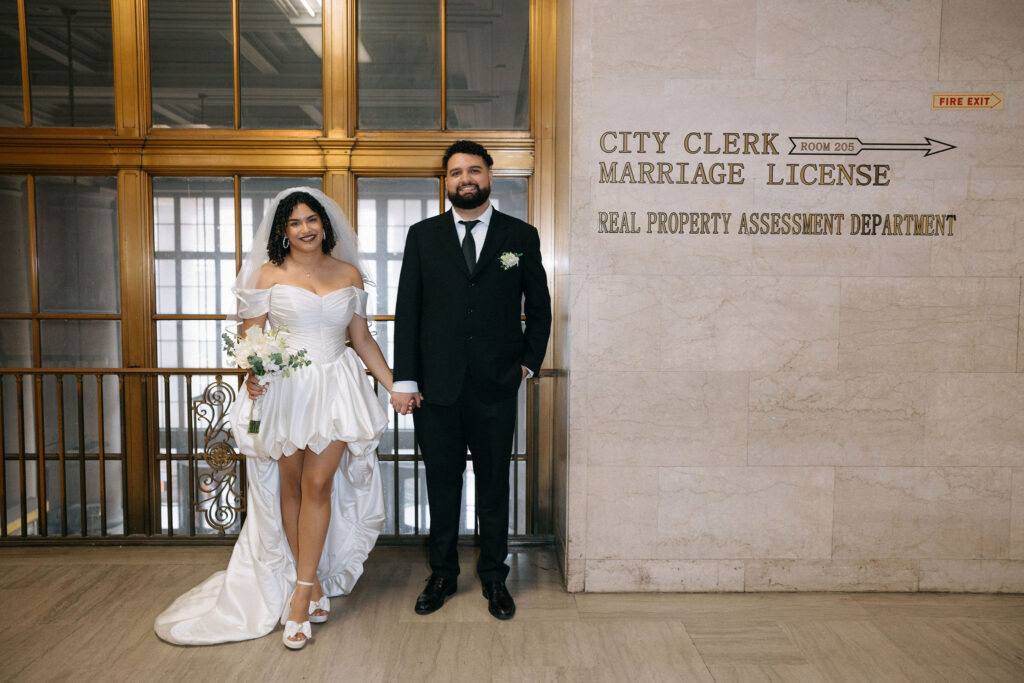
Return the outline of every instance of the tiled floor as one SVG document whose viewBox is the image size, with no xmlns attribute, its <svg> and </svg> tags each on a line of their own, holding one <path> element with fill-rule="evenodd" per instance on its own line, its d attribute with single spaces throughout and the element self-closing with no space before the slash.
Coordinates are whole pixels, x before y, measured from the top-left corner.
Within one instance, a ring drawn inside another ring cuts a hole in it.
<svg viewBox="0 0 1024 683">
<path fill-rule="evenodd" d="M 255 641 L 200 648 L 175 647 L 158 640 L 151 629 L 153 619 L 173 598 L 226 564 L 229 548 L 9 548 L 0 550 L 0 680 L 146 681 L 268 680 L 273 681 L 745 681 L 1024 681 L 1024 596 L 898 594 L 568 594 L 562 591 L 553 553 L 542 549 L 515 553 L 509 585 L 517 599 L 518 615 L 508 623 L 489 617 L 466 549 L 460 591 L 437 613 L 421 618 L 411 608 L 428 572 L 423 548 L 376 548 L 353 595 L 334 600 L 330 623 L 314 628 L 315 639 L 303 652 L 286 652 L 278 632 Z"/>
</svg>

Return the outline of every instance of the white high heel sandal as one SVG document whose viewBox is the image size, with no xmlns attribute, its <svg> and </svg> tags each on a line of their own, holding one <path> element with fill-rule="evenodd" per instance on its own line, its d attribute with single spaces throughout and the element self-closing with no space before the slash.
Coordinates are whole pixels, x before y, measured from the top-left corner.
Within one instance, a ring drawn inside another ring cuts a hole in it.
<svg viewBox="0 0 1024 683">
<path fill-rule="evenodd" d="M 300 623 L 290 620 L 286 620 L 283 636 L 283 642 L 286 647 L 292 650 L 301 650 L 312 638 L 311 628 L 309 620 Z M 295 581 L 298 585 L 313 586 L 312 582 Z M 286 607 L 286 616 L 290 609 L 291 603 L 294 596 L 294 592 Z M 300 633 L 304 636 L 302 639 L 294 640 L 292 638 Z"/>
<path fill-rule="evenodd" d="M 316 624 L 322 624 L 328 621 L 331 606 L 329 598 L 324 594 L 318 601 L 310 601 L 309 606 L 309 622 Z M 318 610 L 322 610 L 327 614 L 319 615 L 314 613 Z"/>
</svg>

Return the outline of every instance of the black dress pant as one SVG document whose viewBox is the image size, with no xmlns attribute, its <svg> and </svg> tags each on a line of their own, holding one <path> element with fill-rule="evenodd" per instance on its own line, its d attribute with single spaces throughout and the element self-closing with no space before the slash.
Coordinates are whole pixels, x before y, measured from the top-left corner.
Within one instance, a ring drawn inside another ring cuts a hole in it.
<svg viewBox="0 0 1024 683">
<path fill-rule="evenodd" d="M 453 580 L 459 573 L 457 546 L 467 445 L 472 457 L 476 486 L 476 506 L 479 523 L 480 551 L 477 568 L 481 581 L 505 580 L 510 568 L 504 563 L 507 554 L 509 495 L 509 471 L 516 416 L 516 396 L 493 403 L 483 403 L 467 388 L 453 406 L 442 406 L 425 402 L 413 414 L 425 466 L 430 517 L 429 558 L 433 574 Z"/>
</svg>

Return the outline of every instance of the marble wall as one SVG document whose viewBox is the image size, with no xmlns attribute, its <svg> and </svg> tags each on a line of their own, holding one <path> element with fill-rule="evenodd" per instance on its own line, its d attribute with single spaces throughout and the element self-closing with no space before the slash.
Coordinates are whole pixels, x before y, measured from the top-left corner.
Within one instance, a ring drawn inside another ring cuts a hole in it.
<svg viewBox="0 0 1024 683">
<path fill-rule="evenodd" d="M 1024 591 L 1024 108 L 1024 4 L 1016 0 L 722 0 L 576 0 L 564 15 L 571 24 L 568 174 L 569 258 L 557 270 L 569 311 L 561 363 L 567 369 L 568 457 L 561 464 L 557 534 L 569 590 L 577 591 Z M 848 221 L 841 236 L 738 234 L 740 216 L 756 212 L 889 213 L 957 215 L 953 236 L 853 236 Z M 601 183 L 600 162 L 744 163 L 743 184 Z M 888 185 L 855 186 L 768 185 L 766 163 L 887 164 Z M 788 136 L 858 138 L 864 143 L 922 143 L 926 137 L 956 146 L 935 155 L 897 149 L 865 151 L 856 156 L 789 156 Z M 681 143 L 688 132 L 777 134 L 777 155 L 690 153 Z M 648 211 L 731 213 L 730 234 L 647 233 Z M 1005 92 L 1003 110 L 937 111 L 931 107 L 934 92 Z M 669 131 L 664 151 L 602 152 L 604 131 Z M 640 233 L 599 233 L 601 212 L 637 212 Z"/>
</svg>

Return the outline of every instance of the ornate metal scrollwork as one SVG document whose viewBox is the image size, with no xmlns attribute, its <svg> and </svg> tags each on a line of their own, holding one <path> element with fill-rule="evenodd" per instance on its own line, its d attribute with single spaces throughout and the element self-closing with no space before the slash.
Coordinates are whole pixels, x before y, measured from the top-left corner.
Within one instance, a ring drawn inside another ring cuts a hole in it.
<svg viewBox="0 0 1024 683">
<path fill-rule="evenodd" d="M 203 513 L 206 523 L 212 528 L 223 534 L 235 524 L 245 509 L 245 495 L 240 486 L 240 470 L 245 466 L 243 457 L 239 456 L 231 440 L 229 417 L 230 409 L 235 399 L 236 391 L 219 376 L 204 389 L 202 396 L 192 401 L 192 409 L 198 428 L 200 421 L 206 425 L 203 431 L 203 460 L 210 469 L 202 473 L 197 466 L 196 496 L 193 502 L 194 510 Z"/>
</svg>

